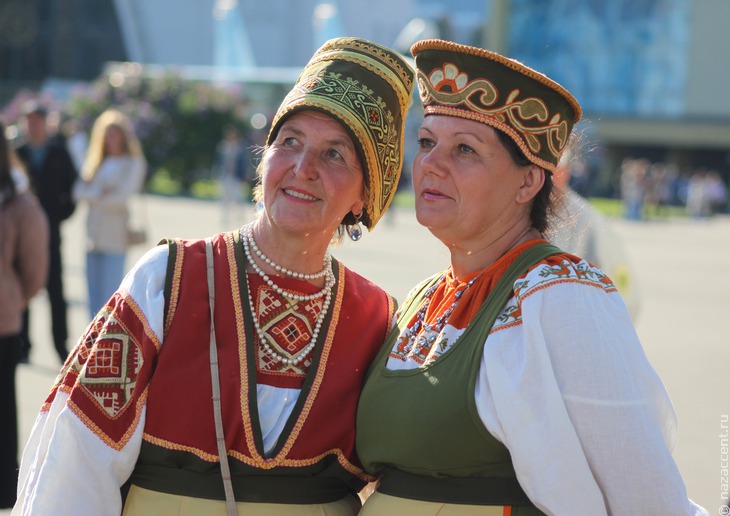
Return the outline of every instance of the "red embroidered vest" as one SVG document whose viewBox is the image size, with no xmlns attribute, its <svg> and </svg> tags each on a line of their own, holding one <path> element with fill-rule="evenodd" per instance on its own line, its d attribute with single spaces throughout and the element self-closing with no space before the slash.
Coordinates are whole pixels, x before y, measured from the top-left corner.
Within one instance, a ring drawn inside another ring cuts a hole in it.
<svg viewBox="0 0 730 516">
<path fill-rule="evenodd" d="M 215 276 L 215 323 L 221 387 L 221 400 L 225 437 L 237 500 L 279 503 L 326 503 L 356 492 L 369 478 L 362 470 L 354 452 L 354 430 L 356 410 L 365 372 L 384 340 L 390 326 L 395 306 L 393 299 L 381 289 L 338 263 L 333 265 L 337 283 L 298 400 L 275 448 L 265 457 L 258 418 L 256 380 L 256 348 L 247 295 L 245 259 L 237 232 L 213 237 Z M 205 498 L 224 500 L 215 435 L 209 355 L 210 322 L 204 241 L 169 241 L 170 256 L 167 279 L 165 337 L 149 387 L 144 435 L 140 458 L 130 481 L 147 489 Z"/>
</svg>

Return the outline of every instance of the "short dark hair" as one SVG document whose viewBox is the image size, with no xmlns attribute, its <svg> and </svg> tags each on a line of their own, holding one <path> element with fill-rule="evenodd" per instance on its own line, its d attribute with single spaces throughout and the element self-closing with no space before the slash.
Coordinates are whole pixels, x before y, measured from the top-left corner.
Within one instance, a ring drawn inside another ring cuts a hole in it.
<svg viewBox="0 0 730 516">
<path fill-rule="evenodd" d="M 48 112 L 47 108 L 44 104 L 37 100 L 33 99 L 25 102 L 22 107 L 21 111 L 24 116 L 35 114 L 43 117 L 47 116 Z"/>
</svg>

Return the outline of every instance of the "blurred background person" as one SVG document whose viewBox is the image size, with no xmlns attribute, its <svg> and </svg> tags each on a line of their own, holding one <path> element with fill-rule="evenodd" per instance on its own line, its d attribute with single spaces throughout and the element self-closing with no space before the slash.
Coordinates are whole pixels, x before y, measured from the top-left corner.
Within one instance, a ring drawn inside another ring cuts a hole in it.
<svg viewBox="0 0 730 516">
<path fill-rule="evenodd" d="M 232 220 L 239 220 L 237 212 L 241 204 L 244 186 L 250 190 L 251 185 L 247 185 L 247 164 L 246 159 L 248 154 L 238 129 L 232 125 L 225 125 L 223 132 L 223 138 L 217 147 L 214 168 L 214 175 L 219 178 L 221 194 L 221 218 L 223 225 L 227 224 Z"/>
<path fill-rule="evenodd" d="M 687 188 L 686 208 L 687 214 L 693 218 L 700 218 L 707 217 L 710 213 L 710 207 L 707 194 L 707 180 L 706 182 L 707 171 L 703 168 L 699 168 L 690 176 Z"/>
<path fill-rule="evenodd" d="M 646 193 L 645 184 L 646 176 L 649 165 L 648 161 L 644 159 L 635 159 L 625 158 L 621 164 L 620 183 L 621 198 L 625 211 L 625 216 L 628 220 L 637 221 L 641 221 L 643 217 L 644 202 Z"/>
<path fill-rule="evenodd" d="M 80 178 L 76 183 L 73 190 L 74 200 L 88 202 L 87 225 L 87 244 L 86 265 L 89 313 L 92 318 L 117 289 L 124 276 L 126 253 L 129 246 L 128 235 L 130 213 L 129 202 L 133 196 L 141 190 L 145 177 L 146 164 L 139 141 L 135 135 L 129 119 L 119 111 L 111 109 L 101 114 L 96 120 L 92 129 L 89 147 Z"/>
<path fill-rule="evenodd" d="M 65 121 L 61 126 L 61 130 L 65 143 L 67 149 L 74 163 L 75 167 L 79 170 L 82 168 L 85 157 L 88 150 L 89 141 L 86 132 L 82 129 L 78 120 L 72 118 Z"/>
<path fill-rule="evenodd" d="M 648 171 L 646 184 L 645 213 L 648 218 L 662 218 L 668 215 L 668 207 L 671 201 L 671 189 L 670 182 L 672 179 L 670 175 L 672 168 L 661 162 L 651 163 Z"/>
<path fill-rule="evenodd" d="M 570 146 L 563 154 L 554 172 L 553 179 L 557 199 L 555 212 L 547 235 L 547 239 L 566 252 L 579 256 L 607 273 L 619 290 L 634 321 L 638 315 L 640 302 L 635 271 L 632 268 L 623 244 L 604 216 L 584 198 L 571 188 L 570 183 L 574 163 L 581 161 Z"/>
<path fill-rule="evenodd" d="M 27 189 L 27 180 L 5 137 L 5 126 L 0 122 L 0 415 L 0 504 L 0 508 L 12 507 L 15 502 L 18 476 L 18 437 L 15 389 L 15 371 L 22 352 L 22 315 L 32 297 L 44 286 L 48 271 L 48 223 L 43 210 L 35 197 Z"/>
<path fill-rule="evenodd" d="M 31 186 L 47 216 L 49 227 L 49 268 L 46 286 L 51 312 L 51 323 L 54 346 L 59 359 L 64 362 L 68 354 L 66 343 L 68 337 L 67 316 L 67 309 L 63 286 L 63 272 L 61 248 L 61 223 L 72 215 L 75 205 L 71 192 L 77 177 L 77 171 L 67 150 L 63 144 L 51 136 L 47 123 L 47 109 L 39 102 L 32 100 L 24 104 L 22 123 L 26 142 L 17 149 L 17 154 L 28 172 Z M 29 312 L 25 310 L 22 333 L 24 345 L 21 361 L 27 361 L 31 345 L 29 334 Z"/>
<path fill-rule="evenodd" d="M 719 174 L 716 170 L 711 170 L 707 173 L 705 187 L 707 200 L 709 205 L 709 212 L 713 215 L 725 213 L 727 208 L 727 188 Z"/>
</svg>

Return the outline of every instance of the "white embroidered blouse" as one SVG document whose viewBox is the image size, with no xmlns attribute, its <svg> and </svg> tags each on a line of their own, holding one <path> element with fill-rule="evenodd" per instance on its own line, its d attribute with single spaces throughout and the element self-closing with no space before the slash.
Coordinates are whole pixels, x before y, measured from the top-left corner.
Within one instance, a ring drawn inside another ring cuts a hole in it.
<svg viewBox="0 0 730 516">
<path fill-rule="evenodd" d="M 503 308 L 485 343 L 475 391 L 476 404 L 483 425 L 509 449 L 517 477 L 527 495 L 540 510 L 550 515 L 699 515 L 708 513 L 688 499 L 683 480 L 671 455 L 677 433 L 677 421 L 668 393 L 647 359 L 620 294 L 603 272 L 577 257 L 559 255 L 540 263 L 515 283 L 516 295 Z M 387 362 L 387 369 L 415 369 L 445 353 L 467 327 L 455 311 L 457 328 L 447 323 L 429 350 L 410 353 L 396 342 Z M 440 303 L 442 310 L 451 305 L 451 300 L 438 300 L 438 289 L 431 303 Z M 426 322 L 440 314 L 437 310 Z"/>
</svg>

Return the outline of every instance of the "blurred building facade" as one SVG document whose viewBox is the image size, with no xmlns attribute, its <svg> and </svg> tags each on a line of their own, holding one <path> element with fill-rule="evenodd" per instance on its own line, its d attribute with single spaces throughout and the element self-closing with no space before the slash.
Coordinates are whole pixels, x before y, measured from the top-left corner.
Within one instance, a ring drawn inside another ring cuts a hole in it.
<svg viewBox="0 0 730 516">
<path fill-rule="evenodd" d="M 724 64 L 730 51 L 730 34 L 723 25 L 730 16 L 730 2 L 723 0 L 265 0 L 1 0 L 0 5 L 0 100 L 22 85 L 39 86 L 44 79 L 89 80 L 100 74 L 105 62 L 129 60 L 158 66 L 199 67 L 198 75 L 218 76 L 208 70 L 249 70 L 262 77 L 263 69 L 291 71 L 281 76 L 291 79 L 323 41 L 342 34 L 362 37 L 406 51 L 415 38 L 441 37 L 502 52 L 546 73 L 571 90 L 585 109 L 584 121 L 579 127 L 592 150 L 589 157 L 599 169 L 594 194 L 605 194 L 622 159 L 628 156 L 673 163 L 680 168 L 702 166 L 717 169 L 727 182 L 730 171 L 730 104 L 723 101 L 730 79 L 730 68 Z"/>
<path fill-rule="evenodd" d="M 674 164 L 680 169 L 703 167 L 719 170 L 727 183 L 730 170 L 730 103 L 724 101 L 730 79 L 730 67 L 724 64 L 730 51 L 730 33 L 723 27 L 730 14 L 730 3 L 725 0 L 594 0 L 586 2 L 567 0 L 491 0 L 493 5 L 501 5 L 502 20 L 492 19 L 489 26 L 500 23 L 509 27 L 503 50 L 512 56 L 544 72 L 565 86 L 575 94 L 585 111 L 585 121 L 580 127 L 589 141 L 599 143 L 602 150 L 596 157 L 601 169 L 595 193 L 606 193 L 624 156 Z"/>
<path fill-rule="evenodd" d="M 107 61 L 128 59 L 116 12 L 111 0 L 1 0 L 0 5 L 0 103 L 4 103 L 17 90 L 23 88 L 37 89 L 49 78 L 73 81 L 93 79 L 97 76 L 103 63 Z"/>
</svg>

